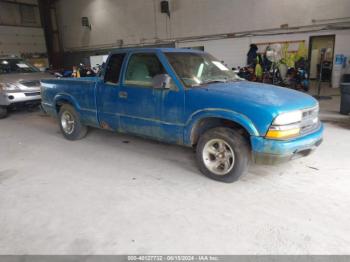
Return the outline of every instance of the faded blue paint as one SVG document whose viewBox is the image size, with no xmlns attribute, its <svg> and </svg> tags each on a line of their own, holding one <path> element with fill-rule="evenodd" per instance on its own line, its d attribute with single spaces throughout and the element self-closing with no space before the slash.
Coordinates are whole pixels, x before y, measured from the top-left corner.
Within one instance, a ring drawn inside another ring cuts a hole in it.
<svg viewBox="0 0 350 262">
<path fill-rule="evenodd" d="M 259 134 L 248 132 L 252 135 L 264 136 L 272 121 L 278 114 L 299 109 L 311 108 L 317 105 L 317 101 L 309 95 L 289 89 L 265 84 L 256 83 L 245 81 L 212 84 L 208 87 L 194 88 L 186 90 L 186 115 L 191 115 L 193 111 L 202 110 L 208 108 L 220 108 L 238 113 L 243 115 L 253 123 Z M 249 121 L 244 122 L 248 124 Z"/>
<path fill-rule="evenodd" d="M 91 126 L 107 128 L 116 131 L 135 134 L 171 143 L 192 146 L 191 133 L 198 122 L 206 118 L 219 118 L 235 122 L 243 127 L 251 135 L 251 143 L 253 152 L 264 152 L 276 154 L 282 154 L 293 149 L 309 145 L 310 140 L 303 137 L 286 141 L 277 141 L 265 139 L 264 137 L 273 120 L 278 114 L 299 109 L 311 108 L 317 105 L 317 100 L 306 94 L 285 88 L 269 85 L 244 81 L 225 83 L 218 83 L 186 89 L 168 62 L 164 52 L 202 52 L 194 50 L 165 48 L 167 49 L 123 49 L 113 53 L 126 53 L 122 67 L 119 84 L 108 84 L 103 81 L 104 76 L 91 78 L 42 80 L 42 92 L 43 106 L 52 116 L 57 114 L 56 105 L 66 101 L 76 108 L 84 124 Z M 174 82 L 175 89 L 165 90 L 125 85 L 124 80 L 128 62 L 131 55 L 140 52 L 146 52 L 155 53 Z M 322 128 L 307 137 L 322 137 Z M 127 99 L 119 98 L 119 92 L 127 92 Z"/>
<path fill-rule="evenodd" d="M 251 135 L 255 136 L 259 136 L 258 131 L 252 121 L 242 113 L 238 113 L 234 111 L 222 108 L 206 108 L 193 112 L 187 119 L 187 121 L 184 126 L 184 132 L 185 144 L 192 144 L 192 132 L 196 124 L 202 120 L 208 118 L 217 118 L 226 119 L 235 122 L 245 128 L 246 131 Z"/>
</svg>

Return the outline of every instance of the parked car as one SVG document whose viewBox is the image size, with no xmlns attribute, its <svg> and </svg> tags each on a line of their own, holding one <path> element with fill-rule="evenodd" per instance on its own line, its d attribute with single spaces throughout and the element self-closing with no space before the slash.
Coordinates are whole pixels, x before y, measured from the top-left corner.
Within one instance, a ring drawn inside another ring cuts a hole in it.
<svg viewBox="0 0 350 262">
<path fill-rule="evenodd" d="M 21 106 L 29 106 L 40 105 L 41 98 L 40 93 L 40 80 L 42 79 L 53 78 L 50 74 L 42 72 L 26 61 L 20 58 L 9 57 L 0 58 L 0 119 L 6 117 L 9 109 Z"/>
<path fill-rule="evenodd" d="M 309 95 L 290 89 L 264 84 L 244 81 L 215 58 L 204 52 L 185 49 L 124 49 L 110 54 L 107 62 L 107 66 L 98 78 L 42 80 L 42 106 L 50 114 L 57 117 L 62 133 L 66 139 L 75 140 L 83 138 L 86 134 L 89 127 L 101 128 L 195 148 L 198 165 L 203 174 L 213 179 L 226 182 L 232 182 L 238 179 L 246 170 L 250 159 L 257 163 L 266 164 L 274 164 L 310 154 L 322 141 L 323 127 L 318 117 L 318 102 Z"/>
</svg>

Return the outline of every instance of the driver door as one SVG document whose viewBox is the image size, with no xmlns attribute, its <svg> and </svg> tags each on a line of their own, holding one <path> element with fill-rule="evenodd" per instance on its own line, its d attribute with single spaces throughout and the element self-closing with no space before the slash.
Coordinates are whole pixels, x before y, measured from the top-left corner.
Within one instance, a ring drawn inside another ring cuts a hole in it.
<svg viewBox="0 0 350 262">
<path fill-rule="evenodd" d="M 161 104 L 159 100 L 159 95 L 163 90 L 153 88 L 153 77 L 157 75 L 166 73 L 165 70 L 156 53 L 151 52 L 130 53 L 124 76 L 123 83 L 121 86 L 119 93 L 119 99 L 121 111 L 120 114 L 120 123 L 122 131 L 161 140 L 162 136 L 162 129 L 160 121 L 161 115 Z"/>
</svg>

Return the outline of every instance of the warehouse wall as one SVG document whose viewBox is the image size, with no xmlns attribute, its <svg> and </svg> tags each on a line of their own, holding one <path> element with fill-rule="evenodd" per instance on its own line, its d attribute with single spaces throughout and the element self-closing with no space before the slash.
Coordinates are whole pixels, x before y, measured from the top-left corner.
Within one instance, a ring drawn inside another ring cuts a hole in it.
<svg viewBox="0 0 350 262">
<path fill-rule="evenodd" d="M 203 46 L 205 50 L 218 58 L 230 67 L 242 66 L 246 65 L 246 55 L 249 49 L 249 45 L 252 43 L 260 43 L 286 41 L 293 41 L 304 40 L 307 48 L 308 47 L 310 36 L 329 35 L 336 35 L 334 53 L 337 54 L 343 54 L 350 58 L 350 30 L 335 30 L 337 31 L 327 30 L 327 31 L 308 33 L 282 34 L 278 35 L 256 36 L 250 37 L 234 38 L 214 40 L 204 41 L 195 41 L 191 42 L 177 43 L 177 47 L 192 47 Z"/>
<path fill-rule="evenodd" d="M 288 24 L 289 27 L 311 25 L 313 19 L 335 19 L 349 16 L 350 0 L 321 0 L 315 1 L 291 0 L 246 0 L 242 1 L 224 0 L 170 0 L 171 12 L 170 18 L 160 12 L 160 0 L 77 0 L 73 1 L 67 0 L 59 0 L 57 6 L 62 37 L 65 50 L 78 50 L 84 48 L 91 48 L 116 47 L 122 38 L 124 45 L 134 45 L 144 43 L 153 43 L 158 39 L 170 39 L 193 36 L 224 33 L 235 33 L 245 31 L 278 28 L 283 24 Z M 88 17 L 92 25 L 92 31 L 81 26 L 81 18 L 84 16 Z"/>
<path fill-rule="evenodd" d="M 15 3 L 4 2 L 0 2 L 0 55 L 14 55 L 40 53 L 46 53 L 46 48 L 43 29 L 41 27 L 39 11 L 37 4 L 37 0 L 18 0 L 17 3 L 23 3 L 31 5 L 19 5 Z"/>
<path fill-rule="evenodd" d="M 246 65 L 247 56 L 246 55 L 249 49 L 249 45 L 252 43 L 258 43 L 292 41 L 304 40 L 307 48 L 311 36 L 328 35 L 335 35 L 335 39 L 334 54 L 343 54 L 350 60 L 350 30 L 335 30 L 337 31 L 327 30 L 327 31 L 308 33 L 284 34 L 269 36 L 259 36 L 238 38 L 203 41 L 198 41 L 181 43 L 177 43 L 177 47 L 183 48 L 203 46 L 205 51 L 211 53 L 226 64 L 229 68 L 241 66 L 241 67 Z M 332 87 L 339 87 L 339 77 L 336 77 L 337 73 L 335 69 L 335 56 L 334 56 L 332 77 Z M 340 75 L 342 75 L 347 70 L 349 70 L 349 64 L 348 67 L 341 70 Z"/>
</svg>

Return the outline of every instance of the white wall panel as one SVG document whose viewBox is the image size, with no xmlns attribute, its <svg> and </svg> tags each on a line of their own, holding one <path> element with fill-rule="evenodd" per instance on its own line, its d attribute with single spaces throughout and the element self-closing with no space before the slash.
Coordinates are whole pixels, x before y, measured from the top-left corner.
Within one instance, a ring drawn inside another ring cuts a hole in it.
<svg viewBox="0 0 350 262">
<path fill-rule="evenodd" d="M 246 54 L 248 51 L 250 43 L 250 38 L 234 38 L 236 39 L 230 38 L 232 39 L 227 39 L 204 41 L 199 41 L 183 43 L 178 43 L 176 47 L 187 47 L 204 46 L 205 51 L 213 55 L 222 61 L 231 68 L 234 67 L 244 65 L 246 60 Z"/>
<path fill-rule="evenodd" d="M 291 27 L 300 27 L 313 25 L 319 23 L 335 22 L 339 19 L 349 17 L 350 0 L 262 0 L 169 0 L 171 14 L 170 18 L 160 12 L 160 0 L 59 0 L 56 5 L 59 19 L 59 27 L 65 51 L 78 51 L 84 49 L 112 48 L 118 46 L 118 42 L 122 39 L 125 45 L 139 45 L 143 43 L 157 43 L 157 40 L 174 40 L 186 37 L 195 37 L 271 29 L 279 29 L 284 23 Z M 205 46 L 205 50 L 213 54 L 223 61 L 230 67 L 243 66 L 246 62 L 246 55 L 250 43 L 270 42 L 292 40 L 305 40 L 307 46 L 310 35 L 331 34 L 336 34 L 335 53 L 349 54 L 349 31 L 321 31 L 323 32 L 274 35 L 267 36 L 236 38 L 230 38 L 219 40 L 187 42 L 177 43 L 178 47 Z M 92 25 L 91 31 L 81 26 L 81 20 L 84 16 L 88 17 Z"/>
<path fill-rule="evenodd" d="M 157 25 L 155 21 L 154 12 L 154 8 L 159 8 L 159 5 L 155 6 L 152 0 L 145 1 L 141 0 L 133 0 L 129 1 L 117 0 L 112 1 L 102 0 L 83 0 L 69 1 L 63 0 L 58 3 L 57 8 L 61 33 L 65 49 L 92 46 L 116 45 L 119 39 L 123 39 L 125 44 L 132 43 L 139 43 L 146 39 L 154 39 L 158 37 L 164 38 L 165 36 L 160 28 L 157 29 Z M 92 26 L 91 32 L 88 28 L 81 27 L 81 17 L 87 16 Z M 161 23 L 161 16 L 158 22 Z"/>
<path fill-rule="evenodd" d="M 278 28 L 283 24 L 287 24 L 291 27 L 296 26 L 303 26 L 312 24 L 312 19 L 335 19 L 349 16 L 350 0 L 277 0 L 170 0 L 171 14 L 170 20 L 165 14 L 160 14 L 160 0 L 63 0 L 59 0 L 57 6 L 59 17 L 60 30 L 63 36 L 63 45 L 65 49 L 78 49 L 84 47 L 98 48 L 99 46 L 115 44 L 119 39 L 123 39 L 125 44 L 138 44 L 157 39 L 164 39 L 225 33 L 230 33 L 265 29 Z M 91 31 L 81 26 L 81 19 L 84 15 L 90 18 L 92 26 Z"/>
<path fill-rule="evenodd" d="M 177 47 L 187 47 L 204 46 L 205 50 L 226 63 L 230 68 L 233 67 L 242 66 L 246 65 L 246 55 L 249 49 L 249 45 L 252 43 L 260 43 L 284 41 L 290 41 L 305 40 L 306 47 L 308 47 L 310 36 L 317 35 L 336 35 L 335 46 L 335 54 L 343 54 L 350 57 L 350 30 L 343 30 L 341 31 L 327 31 L 312 33 L 286 34 L 282 35 L 260 36 L 240 38 L 226 39 L 206 41 L 198 41 L 182 43 L 177 43 Z"/>
</svg>

